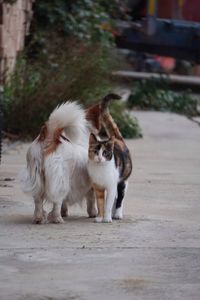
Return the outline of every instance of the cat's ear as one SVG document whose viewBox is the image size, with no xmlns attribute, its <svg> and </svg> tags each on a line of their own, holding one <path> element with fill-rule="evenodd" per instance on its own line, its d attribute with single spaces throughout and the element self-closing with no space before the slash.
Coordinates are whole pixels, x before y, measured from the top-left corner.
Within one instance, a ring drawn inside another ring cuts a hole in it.
<svg viewBox="0 0 200 300">
<path fill-rule="evenodd" d="M 90 135 L 89 142 L 89 144 L 93 144 L 97 142 L 98 141 L 96 137 L 92 132 Z"/>
<path fill-rule="evenodd" d="M 113 150 L 114 146 L 115 138 L 114 136 L 111 136 L 108 141 L 108 143 L 112 148 Z"/>
</svg>

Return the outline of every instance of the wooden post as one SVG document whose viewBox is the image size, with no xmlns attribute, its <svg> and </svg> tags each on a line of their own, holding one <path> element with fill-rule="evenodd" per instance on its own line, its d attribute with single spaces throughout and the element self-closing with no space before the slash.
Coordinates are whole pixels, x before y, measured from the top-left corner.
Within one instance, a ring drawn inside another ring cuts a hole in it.
<svg viewBox="0 0 200 300">
<path fill-rule="evenodd" d="M 17 56 L 19 51 L 23 50 L 25 40 L 25 36 L 29 33 L 29 28 L 31 20 L 32 12 L 32 5 L 35 0 L 18 0 L 12 4 L 4 3 L 0 2 L 0 83 L 2 83 L 7 79 L 14 69 Z"/>
</svg>

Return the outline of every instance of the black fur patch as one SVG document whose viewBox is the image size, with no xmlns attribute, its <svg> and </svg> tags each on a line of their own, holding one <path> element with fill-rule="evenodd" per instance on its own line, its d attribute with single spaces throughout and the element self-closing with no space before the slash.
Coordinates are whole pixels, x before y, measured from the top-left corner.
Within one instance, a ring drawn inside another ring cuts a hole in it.
<svg viewBox="0 0 200 300">
<path fill-rule="evenodd" d="M 120 208 L 124 197 L 125 195 L 125 191 L 126 185 L 124 181 L 120 181 L 122 182 L 119 182 L 117 188 L 118 192 L 118 196 L 116 202 L 116 209 Z"/>
<path fill-rule="evenodd" d="M 121 180 L 126 180 L 130 175 L 132 171 L 132 164 L 131 160 L 130 153 L 127 147 L 126 146 L 123 150 L 116 142 L 114 146 L 114 150 L 115 164 L 118 169 L 119 169 L 119 173 Z"/>
</svg>

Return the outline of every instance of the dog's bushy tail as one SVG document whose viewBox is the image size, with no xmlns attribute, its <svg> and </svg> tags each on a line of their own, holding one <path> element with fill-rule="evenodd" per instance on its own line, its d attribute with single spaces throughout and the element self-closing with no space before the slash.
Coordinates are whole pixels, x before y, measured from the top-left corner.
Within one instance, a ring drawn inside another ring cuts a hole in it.
<svg viewBox="0 0 200 300">
<path fill-rule="evenodd" d="M 53 136 L 56 131 L 59 131 L 64 130 L 65 133 L 67 138 L 72 142 L 77 143 L 81 137 L 81 136 L 85 130 L 86 126 L 85 114 L 83 109 L 82 108 L 78 103 L 74 102 L 66 102 L 57 107 L 51 114 L 47 123 L 46 122 L 48 135 Z"/>
</svg>

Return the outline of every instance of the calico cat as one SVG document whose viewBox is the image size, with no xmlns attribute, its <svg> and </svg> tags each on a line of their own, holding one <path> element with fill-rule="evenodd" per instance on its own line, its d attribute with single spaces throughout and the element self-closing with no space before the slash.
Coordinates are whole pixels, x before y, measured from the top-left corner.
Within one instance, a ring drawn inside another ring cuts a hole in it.
<svg viewBox="0 0 200 300">
<path fill-rule="evenodd" d="M 107 112 L 105 112 L 102 117 L 102 121 L 107 133 L 110 138 L 102 140 L 92 133 L 90 134 L 88 154 L 88 170 L 93 186 L 96 198 L 98 210 L 98 215 L 96 218 L 96 222 L 112 222 L 112 212 L 114 219 L 122 219 L 123 215 L 123 201 L 126 191 L 128 182 L 126 182 L 132 171 L 132 162 L 130 153 L 120 132 L 111 115 Z"/>
</svg>

